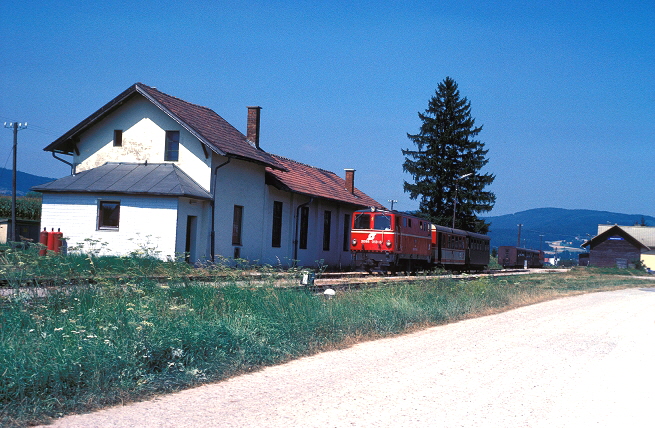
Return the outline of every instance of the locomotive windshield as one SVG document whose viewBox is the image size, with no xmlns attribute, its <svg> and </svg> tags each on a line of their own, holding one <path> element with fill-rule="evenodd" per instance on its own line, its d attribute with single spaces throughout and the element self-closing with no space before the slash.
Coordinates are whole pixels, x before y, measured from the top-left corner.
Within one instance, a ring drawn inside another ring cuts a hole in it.
<svg viewBox="0 0 655 428">
<path fill-rule="evenodd" d="M 353 229 L 362 229 L 385 230 L 392 230 L 392 219 L 390 215 L 379 213 L 372 214 L 370 213 L 361 213 L 356 215 L 353 224 Z M 371 219 L 373 220 L 372 225 L 371 224 Z"/>
<path fill-rule="evenodd" d="M 377 214 L 374 218 L 374 225 L 373 229 L 378 230 L 391 230 L 391 217 L 387 215 L 383 214 Z"/>
<path fill-rule="evenodd" d="M 353 229 L 370 229 L 370 214 L 358 214 L 355 218 L 354 220 Z"/>
</svg>

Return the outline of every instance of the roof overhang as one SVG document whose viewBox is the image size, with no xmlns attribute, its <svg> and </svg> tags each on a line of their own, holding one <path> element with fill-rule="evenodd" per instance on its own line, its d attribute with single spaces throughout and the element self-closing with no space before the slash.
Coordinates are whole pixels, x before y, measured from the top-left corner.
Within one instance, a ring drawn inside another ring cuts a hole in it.
<svg viewBox="0 0 655 428">
<path fill-rule="evenodd" d="M 79 136 L 88 129 L 93 126 L 114 111 L 137 93 L 137 83 L 124 91 L 102 107 L 72 128 L 56 140 L 44 148 L 44 151 L 49 151 L 62 154 L 71 155 L 77 150 L 76 146 L 79 141 Z"/>
<path fill-rule="evenodd" d="M 641 249 L 650 250 L 650 248 L 631 235 L 619 226 L 615 225 L 589 240 L 583 243 L 580 247 L 595 246 L 609 239 L 614 236 L 619 236 L 626 240 L 634 246 Z"/>
</svg>

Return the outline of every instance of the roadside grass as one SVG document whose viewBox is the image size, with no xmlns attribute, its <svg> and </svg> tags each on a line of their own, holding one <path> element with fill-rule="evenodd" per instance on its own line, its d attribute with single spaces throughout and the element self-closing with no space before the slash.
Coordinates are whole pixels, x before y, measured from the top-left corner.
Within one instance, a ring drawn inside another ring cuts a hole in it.
<svg viewBox="0 0 655 428">
<path fill-rule="evenodd" d="M 651 287 L 652 282 L 632 276 L 636 272 L 575 269 L 567 273 L 482 278 L 461 280 L 445 278 L 402 285 L 376 287 L 338 293 L 331 298 L 303 289 L 289 289 L 246 282 L 198 283 L 176 279 L 174 274 L 187 271 L 185 266 L 161 266 L 150 260 L 157 269 L 167 269 L 170 278 L 166 283 L 148 278 L 151 267 L 140 265 L 143 275 L 134 277 L 128 282 L 117 278 L 91 283 L 54 287 L 41 297 L 18 292 L 0 299 L 0 426 L 15 426 L 47 422 L 50 418 L 136 400 L 226 378 L 321 351 L 342 348 L 359 341 L 399 334 L 418 329 L 497 312 L 570 294 L 639 286 Z M 97 267 L 104 262 L 91 257 Z"/>
</svg>

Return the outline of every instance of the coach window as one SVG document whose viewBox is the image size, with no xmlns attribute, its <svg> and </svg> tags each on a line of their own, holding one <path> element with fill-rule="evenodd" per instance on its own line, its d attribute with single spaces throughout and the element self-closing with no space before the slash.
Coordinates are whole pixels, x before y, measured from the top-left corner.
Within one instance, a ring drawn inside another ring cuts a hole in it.
<svg viewBox="0 0 655 428">
<path fill-rule="evenodd" d="M 98 211 L 97 230 L 118 230 L 119 226 L 120 210 L 120 201 L 99 201 L 98 206 Z"/>
</svg>

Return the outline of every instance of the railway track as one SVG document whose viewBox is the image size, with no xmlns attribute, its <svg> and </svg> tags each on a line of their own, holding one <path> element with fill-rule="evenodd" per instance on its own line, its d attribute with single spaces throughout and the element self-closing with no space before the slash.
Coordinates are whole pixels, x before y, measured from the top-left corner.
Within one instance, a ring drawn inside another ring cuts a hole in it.
<svg viewBox="0 0 655 428">
<path fill-rule="evenodd" d="M 479 273 L 469 274 L 442 273 L 433 275 L 420 273 L 413 275 L 389 275 L 361 272 L 330 272 L 317 274 L 317 278 L 307 284 L 301 284 L 302 278 L 299 278 L 297 273 L 245 273 L 237 275 L 192 275 L 176 277 L 163 276 L 150 276 L 147 278 L 163 284 L 173 281 L 220 284 L 221 283 L 241 283 L 249 285 L 270 285 L 272 282 L 274 286 L 301 289 L 306 288 L 319 292 L 329 289 L 340 290 L 346 290 L 367 287 L 408 283 L 440 278 L 471 279 L 488 276 L 494 277 L 543 272 L 565 272 L 569 269 L 504 269 L 502 270 L 490 270 Z M 0 279 L 0 295 L 11 295 L 18 283 L 21 290 L 45 290 L 59 286 L 74 286 L 84 284 L 94 284 L 109 280 L 116 280 L 128 283 L 143 278 L 143 276 L 118 275 L 113 276 L 78 277 L 70 278 L 54 278 L 42 277 L 25 279 L 11 282 L 5 279 Z M 42 294 L 37 291 L 37 295 Z"/>
<path fill-rule="evenodd" d="M 464 279 L 473 279 L 483 277 L 493 277 L 519 275 L 534 273 L 555 273 L 568 272 L 569 269 L 503 269 L 499 270 L 489 270 L 477 273 L 447 273 L 432 275 L 426 274 L 422 274 L 402 276 L 394 275 L 370 274 L 359 272 L 338 273 L 328 274 L 322 274 L 320 278 L 315 279 L 313 284 L 309 286 L 319 291 L 330 288 L 335 289 L 345 289 L 356 288 L 364 286 L 381 285 L 389 285 L 401 283 L 408 283 L 441 278 Z"/>
</svg>

